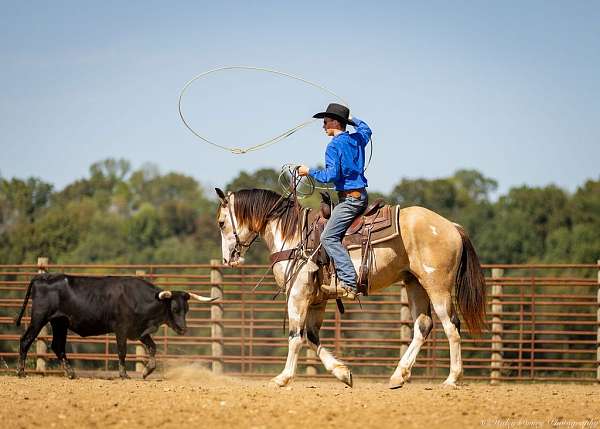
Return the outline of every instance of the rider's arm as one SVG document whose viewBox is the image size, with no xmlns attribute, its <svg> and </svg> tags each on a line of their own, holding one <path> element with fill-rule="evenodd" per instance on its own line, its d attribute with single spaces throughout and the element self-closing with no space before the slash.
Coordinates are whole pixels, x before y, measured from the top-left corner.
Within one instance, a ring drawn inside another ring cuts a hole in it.
<svg viewBox="0 0 600 429">
<path fill-rule="evenodd" d="M 355 132 L 361 136 L 361 142 L 365 147 L 371 139 L 372 131 L 368 125 L 363 121 L 353 116 L 352 119 L 355 124 Z"/>
<path fill-rule="evenodd" d="M 325 168 L 320 170 L 313 168 L 309 169 L 309 175 L 321 183 L 328 183 L 336 181 L 341 177 L 340 156 L 336 147 L 332 144 L 328 144 L 325 155 Z"/>
</svg>

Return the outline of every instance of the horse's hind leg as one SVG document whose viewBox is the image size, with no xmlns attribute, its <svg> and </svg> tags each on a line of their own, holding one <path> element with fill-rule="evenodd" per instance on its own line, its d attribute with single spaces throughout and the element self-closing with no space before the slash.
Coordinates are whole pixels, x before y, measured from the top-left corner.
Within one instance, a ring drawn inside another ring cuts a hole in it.
<svg viewBox="0 0 600 429">
<path fill-rule="evenodd" d="M 461 350 L 460 321 L 454 310 L 450 293 L 448 292 L 431 296 L 431 301 L 435 312 L 442 323 L 445 333 L 449 340 L 450 356 L 450 373 L 444 383 L 447 386 L 456 387 L 456 382 L 461 378 L 463 370 L 462 367 Z"/>
<path fill-rule="evenodd" d="M 413 338 L 408 348 L 402 357 L 398 365 L 389 382 L 389 387 L 393 389 L 401 387 L 410 377 L 412 368 L 415 362 L 420 349 L 424 343 L 432 328 L 433 324 L 430 307 L 430 300 L 426 292 L 416 278 L 412 277 L 405 281 L 411 314 L 414 323 L 413 332 Z"/>
<path fill-rule="evenodd" d="M 308 307 L 306 323 L 306 334 L 308 345 L 315 351 L 327 370 L 331 372 L 338 379 L 352 388 L 352 374 L 349 368 L 342 362 L 337 359 L 326 349 L 320 345 L 319 332 L 322 324 L 327 301 Z"/>
<path fill-rule="evenodd" d="M 296 371 L 299 354 L 302 348 L 305 334 L 304 330 L 309 302 L 309 299 L 301 288 L 295 286 L 291 289 L 288 301 L 289 333 L 288 342 L 288 354 L 285 367 L 280 374 L 271 380 L 280 387 L 284 387 L 292 381 Z"/>
</svg>

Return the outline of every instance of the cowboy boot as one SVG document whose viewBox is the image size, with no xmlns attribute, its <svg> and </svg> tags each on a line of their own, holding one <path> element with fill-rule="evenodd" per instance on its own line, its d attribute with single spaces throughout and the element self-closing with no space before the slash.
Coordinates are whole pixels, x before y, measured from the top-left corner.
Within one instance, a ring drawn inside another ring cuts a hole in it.
<svg viewBox="0 0 600 429">
<path fill-rule="evenodd" d="M 360 294 L 357 289 L 347 285 L 344 281 L 338 280 L 336 274 L 332 274 L 330 284 L 322 284 L 321 287 L 322 291 L 330 298 L 343 298 L 351 300 L 355 300 Z"/>
</svg>

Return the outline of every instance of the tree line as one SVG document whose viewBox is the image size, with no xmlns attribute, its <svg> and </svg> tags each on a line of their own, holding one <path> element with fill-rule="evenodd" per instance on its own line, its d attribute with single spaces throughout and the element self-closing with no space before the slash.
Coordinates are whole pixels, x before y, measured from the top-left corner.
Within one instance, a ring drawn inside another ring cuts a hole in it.
<svg viewBox="0 0 600 429">
<path fill-rule="evenodd" d="M 108 159 L 92 164 L 87 177 L 74 181 L 61 190 L 38 178 L 0 178 L 0 264 L 33 263 L 38 256 L 48 256 L 53 263 L 207 263 L 210 258 L 221 258 L 220 238 L 215 219 L 217 203 L 213 189 L 207 189 L 192 177 L 173 172 L 162 174 L 156 166 L 146 165 L 135 171 L 127 160 Z M 600 256 L 600 178 L 588 180 L 571 193 L 554 185 L 540 187 L 518 186 L 493 200 L 498 183 L 475 170 L 458 170 L 452 176 L 438 179 L 400 179 L 389 194 L 370 192 L 370 198 L 382 197 L 392 204 L 424 206 L 464 226 L 469 233 L 484 263 L 525 263 L 529 262 L 594 263 Z M 279 172 L 273 169 L 260 169 L 253 172 L 242 172 L 224 187 L 233 191 L 245 188 L 263 188 L 281 191 L 278 181 Z M 263 246 L 258 245 L 249 251 L 250 262 L 267 262 L 267 253 Z M 302 201 L 307 205 L 316 206 L 320 197 L 316 194 Z"/>
</svg>

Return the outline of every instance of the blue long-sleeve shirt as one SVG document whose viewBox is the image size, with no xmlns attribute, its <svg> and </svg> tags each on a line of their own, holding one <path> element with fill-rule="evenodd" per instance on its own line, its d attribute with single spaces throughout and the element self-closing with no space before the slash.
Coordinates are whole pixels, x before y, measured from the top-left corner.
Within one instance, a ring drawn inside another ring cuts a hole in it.
<svg viewBox="0 0 600 429">
<path fill-rule="evenodd" d="M 365 147 L 369 143 L 372 133 L 372 131 L 366 123 L 355 117 L 351 118 L 356 123 L 355 130 L 357 131 L 351 134 L 347 132 L 339 134 L 333 138 L 326 148 L 325 157 L 325 169 L 309 169 L 309 175 L 320 182 L 325 183 L 329 183 L 333 182 L 336 190 L 340 191 L 364 188 L 368 186 L 367 181 L 364 175 L 365 153 Z"/>
</svg>

